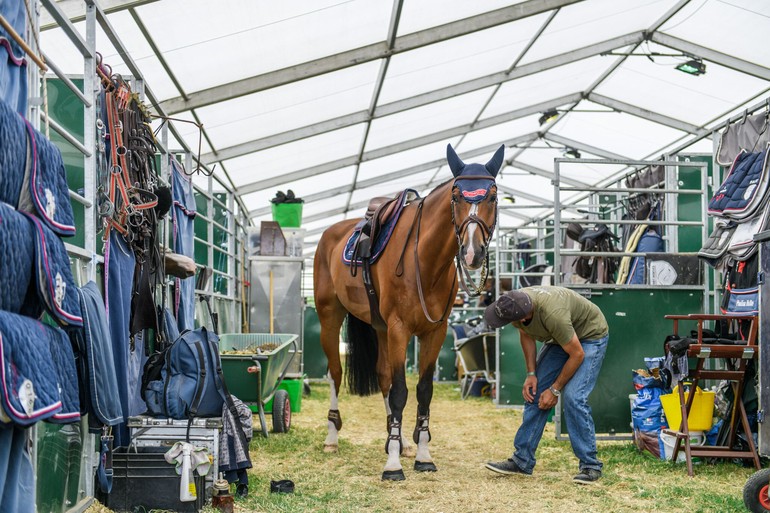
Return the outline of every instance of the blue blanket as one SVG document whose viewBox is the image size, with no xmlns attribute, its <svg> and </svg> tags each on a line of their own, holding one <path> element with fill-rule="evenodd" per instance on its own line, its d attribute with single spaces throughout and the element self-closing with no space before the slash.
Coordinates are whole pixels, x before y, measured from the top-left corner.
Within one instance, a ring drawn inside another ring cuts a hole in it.
<svg viewBox="0 0 770 513">
<path fill-rule="evenodd" d="M 62 241 L 36 217 L 15 210 L 6 203 L 0 202 L 0 238 L 3 242 L 0 246 L 0 309 L 36 318 L 46 311 L 60 324 L 65 326 L 82 324 L 76 288 L 70 267 L 70 260 Z"/>
<path fill-rule="evenodd" d="M 99 427 L 98 424 L 112 426 L 121 423 L 124 419 L 120 402 L 118 383 L 104 302 L 96 284 L 92 281 L 78 290 L 83 318 L 83 328 L 72 330 L 72 338 L 82 356 L 78 360 L 78 372 L 83 389 L 84 411 L 89 413 L 89 424 L 93 427 Z"/>
<path fill-rule="evenodd" d="M 40 420 L 63 422 L 73 422 L 80 420 L 80 408 L 74 356 L 68 337 L 61 329 L 54 328 L 27 317 L 0 311 L 0 419 L 6 422 L 11 421 L 21 425 L 30 425 Z"/>
<path fill-rule="evenodd" d="M 4 141 L 0 149 L 0 199 L 17 209 L 31 213 L 42 219 L 49 229 L 61 236 L 70 236 L 75 235 L 74 216 L 70 201 L 65 170 L 60 150 L 4 102 L 0 101 L 0 141 Z"/>
</svg>

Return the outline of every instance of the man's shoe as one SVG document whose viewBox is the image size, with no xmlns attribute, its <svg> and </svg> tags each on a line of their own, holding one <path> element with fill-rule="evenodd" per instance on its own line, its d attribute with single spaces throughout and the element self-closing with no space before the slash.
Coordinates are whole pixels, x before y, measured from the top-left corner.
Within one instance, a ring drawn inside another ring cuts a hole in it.
<svg viewBox="0 0 770 513">
<path fill-rule="evenodd" d="M 509 475 L 518 474 L 529 476 L 532 473 L 526 471 L 518 466 L 516 462 L 511 459 L 509 459 L 499 462 L 488 462 L 485 464 L 485 468 L 497 473 Z"/>
<path fill-rule="evenodd" d="M 601 471 L 594 469 L 587 468 L 580 471 L 580 473 L 573 478 L 573 482 L 580 484 L 596 484 L 601 477 Z"/>
</svg>

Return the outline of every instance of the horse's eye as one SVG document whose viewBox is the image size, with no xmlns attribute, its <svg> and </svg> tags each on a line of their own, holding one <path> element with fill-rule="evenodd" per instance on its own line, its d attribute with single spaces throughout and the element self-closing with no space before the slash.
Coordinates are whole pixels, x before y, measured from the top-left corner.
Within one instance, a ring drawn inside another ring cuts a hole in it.
<svg viewBox="0 0 770 513">
<path fill-rule="evenodd" d="M 489 201 L 493 203 L 497 201 L 497 195 L 495 194 L 490 194 L 489 197 Z"/>
</svg>

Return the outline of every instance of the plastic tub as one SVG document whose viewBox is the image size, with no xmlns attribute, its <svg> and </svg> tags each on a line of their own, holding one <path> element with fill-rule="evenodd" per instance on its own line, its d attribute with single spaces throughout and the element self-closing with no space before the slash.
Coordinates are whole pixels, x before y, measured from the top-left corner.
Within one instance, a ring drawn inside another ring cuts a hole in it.
<svg viewBox="0 0 770 513">
<path fill-rule="evenodd" d="M 660 438 L 663 448 L 662 458 L 668 461 L 672 460 L 673 453 L 676 440 L 676 436 L 665 433 L 661 431 Z M 690 442 L 691 446 L 702 446 L 705 442 L 705 436 L 703 432 L 699 431 L 690 431 Z M 685 462 L 686 458 L 684 445 L 683 443 L 677 456 L 677 463 Z"/>
<path fill-rule="evenodd" d="M 302 220 L 303 203 L 279 203 L 279 204 L 271 204 L 273 220 L 278 223 L 281 228 L 290 227 L 300 227 Z"/>
<path fill-rule="evenodd" d="M 696 391 L 692 406 L 688 416 L 688 427 L 690 432 L 697 431 L 706 431 L 710 430 L 713 424 L 714 405 L 715 393 L 708 390 L 704 391 L 699 386 Z M 661 395 L 660 398 L 669 428 L 673 430 L 679 430 L 681 423 L 681 411 L 678 390 L 676 386 L 671 394 Z M 685 402 L 687 401 L 689 390 L 684 393 Z"/>
</svg>

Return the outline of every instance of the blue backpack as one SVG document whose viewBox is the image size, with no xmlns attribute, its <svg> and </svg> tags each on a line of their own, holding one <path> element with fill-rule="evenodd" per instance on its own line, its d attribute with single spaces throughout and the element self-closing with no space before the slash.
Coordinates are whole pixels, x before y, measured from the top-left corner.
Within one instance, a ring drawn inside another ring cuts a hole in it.
<svg viewBox="0 0 770 513">
<path fill-rule="evenodd" d="M 202 327 L 195 330 L 183 332 L 173 343 L 164 350 L 153 355 L 145 366 L 144 382 L 142 387 L 143 397 L 151 415 L 176 419 L 189 419 L 195 417 L 221 417 L 223 406 L 229 395 L 222 374 L 217 335 Z"/>
</svg>

